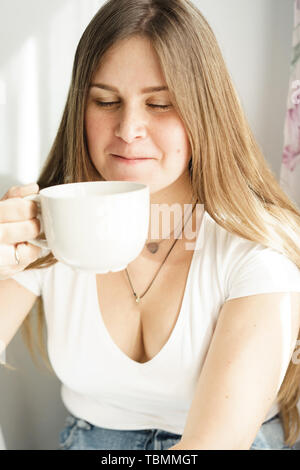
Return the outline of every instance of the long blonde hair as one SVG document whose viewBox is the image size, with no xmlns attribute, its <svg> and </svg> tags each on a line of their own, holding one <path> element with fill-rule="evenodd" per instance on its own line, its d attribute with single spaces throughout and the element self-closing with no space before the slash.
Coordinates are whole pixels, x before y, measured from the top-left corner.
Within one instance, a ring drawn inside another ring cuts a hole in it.
<svg viewBox="0 0 300 470">
<path fill-rule="evenodd" d="M 134 35 L 141 35 L 150 39 L 159 59 L 171 95 L 172 103 L 185 125 L 192 151 L 192 156 L 189 168 L 193 192 L 213 219 L 228 231 L 283 253 L 300 268 L 300 211 L 281 188 L 265 159 L 250 129 L 213 32 L 206 20 L 190 0 L 109 0 L 101 7 L 84 32 L 76 50 L 71 83 L 61 122 L 53 145 L 37 181 L 41 189 L 53 185 L 74 182 L 103 180 L 90 160 L 85 136 L 84 123 L 84 114 L 91 77 L 100 65 L 105 52 L 118 41 Z M 300 420 L 296 404 L 300 395 L 300 366 L 291 361 L 277 397 L 283 422 L 286 443 L 292 445 L 296 441 L 300 428 Z M 42 297 L 37 298 L 38 345 L 49 366 L 45 345 L 42 337 L 45 325 Z M 34 358 L 33 337 L 33 309 L 24 322 L 22 328 L 23 336 Z M 48 267 L 57 262 L 51 252 L 47 257 L 39 259 L 25 269 Z"/>
</svg>

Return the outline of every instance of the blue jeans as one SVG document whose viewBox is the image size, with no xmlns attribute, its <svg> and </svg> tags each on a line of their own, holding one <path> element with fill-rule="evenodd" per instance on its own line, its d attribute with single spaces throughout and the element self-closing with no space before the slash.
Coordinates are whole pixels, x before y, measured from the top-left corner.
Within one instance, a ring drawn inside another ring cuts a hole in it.
<svg viewBox="0 0 300 470">
<path fill-rule="evenodd" d="M 72 415 L 67 416 L 64 429 L 60 432 L 59 439 L 59 449 L 64 450 L 166 450 L 177 443 L 181 440 L 181 435 L 172 433 L 159 429 L 133 430 L 117 430 L 99 427 L 95 426 L 88 422 Z M 250 449 L 251 450 L 291 450 L 294 448 L 285 446 L 283 430 L 280 418 L 277 414 L 276 416 L 263 423 Z"/>
</svg>

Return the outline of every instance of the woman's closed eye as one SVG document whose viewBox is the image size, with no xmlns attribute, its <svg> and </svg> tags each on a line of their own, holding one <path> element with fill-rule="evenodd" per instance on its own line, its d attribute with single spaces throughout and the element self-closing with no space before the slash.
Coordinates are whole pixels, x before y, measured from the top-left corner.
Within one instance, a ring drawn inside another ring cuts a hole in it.
<svg viewBox="0 0 300 470">
<path fill-rule="evenodd" d="M 96 99 L 96 104 L 101 107 L 110 107 L 116 104 L 118 104 L 121 102 L 104 102 L 97 100 Z M 149 107 L 156 108 L 166 109 L 171 107 L 171 105 L 165 105 L 151 104 L 149 103 L 147 104 Z"/>
</svg>

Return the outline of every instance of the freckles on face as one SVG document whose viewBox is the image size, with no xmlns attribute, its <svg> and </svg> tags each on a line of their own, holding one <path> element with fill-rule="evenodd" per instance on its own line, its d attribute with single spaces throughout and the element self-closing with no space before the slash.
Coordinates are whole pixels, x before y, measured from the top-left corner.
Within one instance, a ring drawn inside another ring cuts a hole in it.
<svg viewBox="0 0 300 470">
<path fill-rule="evenodd" d="M 170 121 L 169 123 L 163 123 L 166 125 L 159 127 L 155 136 L 156 141 L 163 151 L 162 165 L 163 165 L 165 169 L 179 173 L 183 172 L 187 166 L 191 156 L 191 149 L 187 134 L 177 114 Z"/>
<path fill-rule="evenodd" d="M 85 114 L 85 131 L 90 158 L 98 172 L 107 180 L 128 180 L 133 179 L 150 185 L 163 187 L 175 181 L 187 168 L 191 151 L 186 131 L 180 118 L 171 103 L 168 91 L 153 92 L 147 94 L 140 92 L 143 88 L 157 86 L 166 86 L 155 52 L 146 40 L 139 38 L 133 38 L 114 46 L 92 78 L 92 85 L 105 84 L 118 90 L 112 91 L 99 86 L 91 86 L 89 92 Z M 137 165 L 128 165 L 112 157 L 112 154 L 121 155 L 148 156 L 152 159 Z M 101 103 L 113 103 L 105 108 Z M 158 106 L 169 105 L 163 109 Z"/>
<path fill-rule="evenodd" d="M 146 142 L 132 147 L 135 154 L 135 149 L 145 149 L 144 153 L 155 158 L 154 165 L 147 165 L 148 176 L 150 180 L 158 180 L 161 176 L 170 181 L 176 179 L 186 168 L 190 159 L 191 151 L 187 135 L 181 121 L 175 111 L 149 119 L 147 127 Z M 102 176 L 113 179 L 113 175 L 111 171 L 109 155 L 115 149 L 122 148 L 116 137 L 116 130 L 120 122 L 120 118 L 116 112 L 100 112 L 92 103 L 86 108 L 85 119 L 85 126 L 89 152 L 91 160 L 96 168 Z M 136 177 L 138 168 L 130 168 L 131 172 L 135 172 Z M 127 173 L 123 173 L 124 177 L 129 175 L 127 167 L 126 169 Z M 142 171 L 141 167 L 138 171 Z"/>
</svg>

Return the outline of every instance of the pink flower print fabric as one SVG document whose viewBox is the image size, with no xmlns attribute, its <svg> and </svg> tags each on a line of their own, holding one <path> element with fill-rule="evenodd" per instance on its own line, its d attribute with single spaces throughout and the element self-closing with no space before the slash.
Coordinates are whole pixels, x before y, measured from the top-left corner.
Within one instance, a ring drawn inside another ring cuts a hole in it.
<svg viewBox="0 0 300 470">
<path fill-rule="evenodd" d="M 280 182 L 282 187 L 300 208 L 300 0 L 295 0 L 294 9 L 294 19 L 293 42 L 290 83 L 284 133 L 284 145 L 281 170 L 280 175 Z"/>
</svg>

